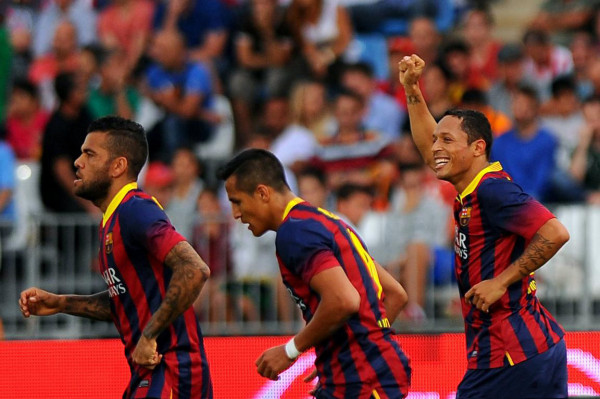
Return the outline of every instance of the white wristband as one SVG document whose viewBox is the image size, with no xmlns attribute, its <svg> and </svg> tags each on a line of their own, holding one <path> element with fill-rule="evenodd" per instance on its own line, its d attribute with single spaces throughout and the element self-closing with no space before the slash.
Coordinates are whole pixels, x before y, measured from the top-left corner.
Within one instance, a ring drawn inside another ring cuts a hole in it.
<svg viewBox="0 0 600 399">
<path fill-rule="evenodd" d="M 285 352 L 289 359 L 294 360 L 298 357 L 301 353 L 297 348 L 294 341 L 294 336 L 285 346 Z"/>
</svg>

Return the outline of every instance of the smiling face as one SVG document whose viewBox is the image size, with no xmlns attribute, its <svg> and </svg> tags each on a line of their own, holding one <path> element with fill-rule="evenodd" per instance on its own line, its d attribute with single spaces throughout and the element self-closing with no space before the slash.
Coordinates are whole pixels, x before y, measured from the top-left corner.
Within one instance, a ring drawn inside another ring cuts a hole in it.
<svg viewBox="0 0 600 399">
<path fill-rule="evenodd" d="M 251 195 L 237 188 L 237 176 L 233 175 L 226 180 L 225 185 L 227 194 L 232 207 L 232 214 L 235 219 L 239 219 L 243 224 L 247 224 L 250 231 L 257 237 L 261 236 L 268 230 L 272 230 L 270 220 L 269 203 L 268 205 L 269 195 L 268 188 L 264 185 L 259 185 Z"/>
<path fill-rule="evenodd" d="M 75 160 L 76 174 L 76 179 L 74 182 L 74 191 L 77 196 L 92 201 L 97 205 L 107 198 L 112 181 L 109 172 L 112 160 L 109 152 L 107 146 L 108 135 L 103 133 L 89 133 L 86 138 L 81 148 L 82 154 Z"/>
<path fill-rule="evenodd" d="M 459 187 L 466 181 L 467 185 L 470 182 L 472 173 L 472 166 L 476 156 L 481 154 L 481 147 L 483 140 L 476 140 L 469 144 L 467 133 L 462 130 L 461 125 L 461 119 L 454 116 L 445 116 L 438 124 L 433 135 L 433 144 L 432 148 L 433 156 L 433 166 L 437 178 L 448 181 L 454 185 Z M 485 143 L 482 148 L 485 150 Z"/>
</svg>

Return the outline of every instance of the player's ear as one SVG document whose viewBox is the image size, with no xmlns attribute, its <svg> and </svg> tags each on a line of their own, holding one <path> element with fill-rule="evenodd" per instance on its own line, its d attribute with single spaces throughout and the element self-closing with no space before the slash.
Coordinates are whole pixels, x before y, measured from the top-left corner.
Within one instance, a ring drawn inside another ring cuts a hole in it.
<svg viewBox="0 0 600 399">
<path fill-rule="evenodd" d="M 116 157 L 111 163 L 110 173 L 112 177 L 116 178 L 127 172 L 128 168 L 128 162 L 126 158 L 124 157 Z"/>
<path fill-rule="evenodd" d="M 474 154 L 476 157 L 481 156 L 485 156 L 486 154 L 486 148 L 487 146 L 485 140 L 481 139 L 477 139 L 479 140 L 475 140 L 472 144 L 474 145 Z"/>
<path fill-rule="evenodd" d="M 269 189 L 266 185 L 262 184 L 259 184 L 256 189 L 256 192 L 260 199 L 266 202 L 267 201 L 268 201 L 270 197 L 270 193 Z"/>
</svg>

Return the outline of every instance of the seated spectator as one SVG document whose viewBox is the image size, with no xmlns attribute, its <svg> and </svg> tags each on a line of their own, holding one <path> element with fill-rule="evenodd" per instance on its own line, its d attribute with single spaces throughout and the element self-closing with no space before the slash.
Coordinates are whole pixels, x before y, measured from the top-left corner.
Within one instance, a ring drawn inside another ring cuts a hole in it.
<svg viewBox="0 0 600 399">
<path fill-rule="evenodd" d="M 326 88 L 322 82 L 315 80 L 303 80 L 294 85 L 290 97 L 290 110 L 292 123 L 302 126 L 309 130 L 317 141 L 321 143 L 329 139 L 336 129 L 336 123 L 331 111 L 327 97 Z"/>
<path fill-rule="evenodd" d="M 146 72 L 146 89 L 148 95 L 166 114 L 155 132 L 149 132 L 158 136 L 160 146 L 155 150 L 161 152 L 162 158 L 169 160 L 176 148 L 183 146 L 191 146 L 209 139 L 217 122 L 214 110 L 214 91 L 211 75 L 206 65 L 188 59 L 183 37 L 175 31 L 161 31 L 155 35 L 151 51 L 154 62 Z"/>
<path fill-rule="evenodd" d="M 90 202 L 75 195 L 73 183 L 76 178 L 74 162 L 81 154 L 81 147 L 87 134 L 87 130 L 92 119 L 84 104 L 86 100 L 85 87 L 82 80 L 72 73 L 61 73 L 56 77 L 54 84 L 59 104 L 57 110 L 52 113 L 44 131 L 42 143 L 42 155 L 40 163 L 40 191 L 42 202 L 48 211 L 60 213 L 87 212 L 94 215 L 98 215 L 98 208 Z"/>
<path fill-rule="evenodd" d="M 172 193 L 171 197 L 168 203 L 165 207 L 165 211 L 172 223 L 179 233 L 191 241 L 194 225 L 196 221 L 193 216 L 197 214 L 197 204 L 199 196 L 204 187 L 203 183 L 200 179 L 200 164 L 192 150 L 184 147 L 175 151 L 171 164 L 171 168 L 173 176 Z"/>
<path fill-rule="evenodd" d="M 337 190 L 343 183 L 352 183 L 362 185 L 377 185 L 385 183 L 391 177 L 383 175 L 382 171 L 386 170 L 384 166 L 394 154 L 388 140 L 376 132 L 365 129 L 362 124 L 365 109 L 363 99 L 360 95 L 348 90 L 343 90 L 338 95 L 334 104 L 334 115 L 338 123 L 338 131 L 318 149 L 315 158 L 315 165 L 323 169 L 328 177 L 328 188 L 333 191 Z"/>
<path fill-rule="evenodd" d="M 185 46 L 188 50 L 188 55 L 190 60 L 211 65 L 222 61 L 228 37 L 229 15 L 223 3 L 219 0 L 172 0 L 158 2 L 156 8 L 153 21 L 154 31 L 171 30 L 178 30 L 183 37 Z"/>
<path fill-rule="evenodd" d="M 99 40 L 102 45 L 108 49 L 119 50 L 125 55 L 122 66 L 128 72 L 134 69 L 144 52 L 151 34 L 155 6 L 153 1 L 149 0 L 115 0 L 100 12 L 98 20 L 98 30 Z"/>
<path fill-rule="evenodd" d="M 540 201 L 545 201 L 552 187 L 552 178 L 555 172 L 556 162 L 557 141 L 549 130 L 540 125 L 539 112 L 539 100 L 534 88 L 526 86 L 521 86 L 515 96 L 513 103 L 513 110 L 514 120 L 513 129 L 497 138 L 492 146 L 491 157 L 492 161 L 500 161 L 503 167 L 512 178 L 518 184 L 528 193 Z"/>
<path fill-rule="evenodd" d="M 350 226 L 357 232 L 360 234 L 361 230 L 360 228 L 361 222 L 367 213 L 371 210 L 371 206 L 374 198 L 372 190 L 368 187 L 349 183 L 345 183 L 336 190 L 336 206 L 335 213 L 339 216 Z"/>
<path fill-rule="evenodd" d="M 55 78 L 59 73 L 69 73 L 76 72 L 79 67 L 79 58 L 77 40 L 77 32 L 74 24 L 68 21 L 61 21 L 55 28 L 52 43 L 52 51 L 34 60 L 29 71 L 29 79 L 40 88 L 40 92 L 43 108 L 49 111 L 53 111 L 57 102 L 52 85 Z"/>
<path fill-rule="evenodd" d="M 13 1 L 8 4 L 5 13 L 5 24 L 10 34 L 10 42 L 12 46 L 13 53 L 12 68 L 12 77 L 15 79 L 22 79 L 27 77 L 27 72 L 33 59 L 32 52 L 32 45 L 33 35 L 38 17 L 38 5 L 36 1 L 28 0 L 21 0 L 19 1 Z"/>
<path fill-rule="evenodd" d="M 462 39 L 452 39 L 444 44 L 440 51 L 440 63 L 446 66 L 451 75 L 451 80 L 448 89 L 451 101 L 455 104 L 459 103 L 465 90 L 472 88 L 483 90 L 487 90 L 489 82 L 484 76 L 475 73 L 471 70 L 470 65 L 471 54 L 469 45 Z"/>
<path fill-rule="evenodd" d="M 327 188 L 327 182 L 325 174 L 320 169 L 312 167 L 306 167 L 297 174 L 298 194 L 301 198 L 310 203 L 311 205 L 325 209 L 331 210 L 335 208 L 331 202 L 332 199 L 329 191 Z"/>
<path fill-rule="evenodd" d="M 501 48 L 498 54 L 498 78 L 491 87 L 488 92 L 488 98 L 492 108 L 506 115 L 510 118 L 513 119 L 512 108 L 512 100 L 518 89 L 522 85 L 526 83 L 525 71 L 524 66 L 525 56 L 521 44 L 512 43 L 508 43 Z"/>
<path fill-rule="evenodd" d="M 434 118 L 438 120 L 442 118 L 446 111 L 454 106 L 454 104 L 451 100 L 450 90 L 450 86 L 452 79 L 452 74 L 444 64 L 438 62 L 434 62 L 426 67 L 422 78 L 424 94 L 427 100 L 428 106 Z"/>
<path fill-rule="evenodd" d="M 534 84 L 542 102 L 550 98 L 551 83 L 553 79 L 561 75 L 567 74 L 571 74 L 573 70 L 573 59 L 570 51 L 566 48 L 552 43 L 549 36 L 546 32 L 538 30 L 530 29 L 525 32 L 523 39 L 526 52 L 525 69 L 525 78 L 532 84 Z"/>
<path fill-rule="evenodd" d="M 291 33 L 286 23 L 283 9 L 279 7 L 276 0 L 252 0 L 249 7 L 243 8 L 240 24 L 240 28 L 235 39 L 235 49 L 237 64 L 229 79 L 229 89 L 235 114 L 237 128 L 241 136 L 245 136 L 251 128 L 251 116 L 257 101 L 261 97 L 269 98 L 287 95 L 291 78 L 291 71 L 289 67 L 293 48 L 293 41 Z"/>
<path fill-rule="evenodd" d="M 573 60 L 573 74 L 576 84 L 576 93 L 579 99 L 585 99 L 592 95 L 594 90 L 593 85 L 588 76 L 588 69 L 596 55 L 593 36 L 587 31 L 578 31 L 573 34 L 573 37 L 569 45 L 569 50 L 571 51 Z"/>
<path fill-rule="evenodd" d="M 594 96 L 584 101 L 583 106 L 583 114 L 585 119 L 585 123 L 579 133 L 579 141 L 573 155 L 570 170 L 574 178 L 582 184 L 587 193 L 587 202 L 596 205 L 600 205 L 600 97 Z"/>
<path fill-rule="evenodd" d="M 10 97 L 6 123 L 7 136 L 7 140 L 15 152 L 15 154 L 19 160 L 38 160 L 41 155 L 42 136 L 46 125 L 49 119 L 49 114 L 41 108 L 39 101 L 37 89 L 32 83 L 26 80 L 18 80 L 13 83 Z"/>
<path fill-rule="evenodd" d="M 414 48 L 414 53 L 419 55 L 424 61 L 426 65 L 431 65 L 438 57 L 438 53 L 441 40 L 441 36 L 433 20 L 422 15 L 421 17 L 415 17 L 410 23 L 408 35 Z"/>
<path fill-rule="evenodd" d="M 366 129 L 376 131 L 380 133 L 391 141 L 397 140 L 400 135 L 402 126 L 406 117 L 406 112 L 397 103 L 394 98 L 378 90 L 371 66 L 366 63 L 358 63 L 345 66 L 341 78 L 341 84 L 345 87 L 361 95 L 366 105 L 366 110 L 362 123 Z"/>
<path fill-rule="evenodd" d="M 108 115 L 117 115 L 129 119 L 133 119 L 136 114 L 140 100 L 140 96 L 136 89 L 128 84 L 127 67 L 125 56 L 120 50 L 110 50 L 104 51 L 102 56 L 98 60 L 98 73 L 99 81 L 97 86 L 90 89 L 87 105 L 94 119 Z"/>
<path fill-rule="evenodd" d="M 492 33 L 494 26 L 494 22 L 493 17 L 490 11 L 484 7 L 478 7 L 472 9 L 466 13 L 463 20 L 462 31 L 463 36 L 469 48 L 469 65 L 468 70 L 473 80 L 483 81 L 481 88 L 486 89 L 490 87 L 492 82 L 496 80 L 498 74 L 497 70 L 498 54 L 502 44 L 494 38 Z"/>
<path fill-rule="evenodd" d="M 95 12 L 91 6 L 91 2 L 86 0 L 49 0 L 41 10 L 36 24 L 33 44 L 34 56 L 36 58 L 46 55 L 56 45 L 53 41 L 59 26 L 67 20 L 72 23 L 77 34 L 76 38 L 76 46 L 79 47 L 94 43 L 97 39 L 97 31 L 96 27 L 97 17 Z"/>
<path fill-rule="evenodd" d="M 348 14 L 345 8 L 339 5 L 336 0 L 292 0 L 288 10 L 287 21 L 291 29 L 296 42 L 307 68 L 303 68 L 302 72 L 306 71 L 310 73 L 309 77 L 322 78 L 328 77 L 330 82 L 335 82 L 337 69 L 339 70 L 341 57 L 346 51 L 351 41 L 353 34 L 353 28 Z"/>
<path fill-rule="evenodd" d="M 148 163 L 147 168 L 143 177 L 142 186 L 143 190 L 155 198 L 161 206 L 164 208 L 168 207 L 173 194 L 173 172 L 170 166 L 160 161 L 153 161 Z"/>
<path fill-rule="evenodd" d="M 506 133 L 512 126 L 512 121 L 508 116 L 492 108 L 488 103 L 487 97 L 484 91 L 477 89 L 468 89 L 463 93 L 460 104 L 460 107 L 467 109 L 472 109 L 483 113 L 487 118 L 490 123 L 492 132 L 495 137 Z"/>
<path fill-rule="evenodd" d="M 15 179 L 15 172 L 16 164 L 15 155 L 9 144 L 4 140 L 6 135 L 6 129 L 0 125 L 0 245 L 3 238 L 6 238 L 12 229 L 12 224 L 16 222 L 17 215 L 14 201 Z"/>
<path fill-rule="evenodd" d="M 409 38 L 399 36 L 397 37 L 393 37 L 388 40 L 388 68 L 389 72 L 387 80 L 378 83 L 381 90 L 391 96 L 393 96 L 406 114 L 406 97 L 404 89 L 398 79 L 399 73 L 398 66 L 403 57 L 416 53 L 414 46 Z"/>
<path fill-rule="evenodd" d="M 529 25 L 533 28 L 549 32 L 552 34 L 552 42 L 566 46 L 571 41 L 573 32 L 587 28 L 594 16 L 594 9 L 598 2 L 585 0 L 545 0 L 541 5 L 539 10 Z"/>
</svg>

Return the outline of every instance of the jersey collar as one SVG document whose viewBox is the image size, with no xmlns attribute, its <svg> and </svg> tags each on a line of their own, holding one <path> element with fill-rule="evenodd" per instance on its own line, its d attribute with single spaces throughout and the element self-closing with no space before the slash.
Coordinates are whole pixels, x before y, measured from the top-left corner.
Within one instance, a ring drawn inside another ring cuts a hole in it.
<svg viewBox="0 0 600 399">
<path fill-rule="evenodd" d="M 293 207 L 298 204 L 305 201 L 303 199 L 299 197 L 295 197 L 295 198 L 288 202 L 288 204 L 287 204 L 283 214 L 282 220 L 286 220 L 285 219 Z"/>
<path fill-rule="evenodd" d="M 119 191 L 113 198 L 109 204 L 105 213 L 103 214 L 102 227 L 104 227 L 107 222 L 110 218 L 127 193 L 130 191 L 138 188 L 137 182 L 132 182 L 122 187 Z"/>
<path fill-rule="evenodd" d="M 479 184 L 484 175 L 491 172 L 497 172 L 503 170 L 502 166 L 500 162 L 496 161 L 480 171 L 476 176 L 463 191 L 458 197 L 461 202 L 465 197 L 473 192 Z"/>
</svg>

